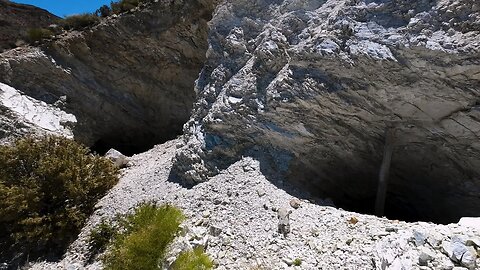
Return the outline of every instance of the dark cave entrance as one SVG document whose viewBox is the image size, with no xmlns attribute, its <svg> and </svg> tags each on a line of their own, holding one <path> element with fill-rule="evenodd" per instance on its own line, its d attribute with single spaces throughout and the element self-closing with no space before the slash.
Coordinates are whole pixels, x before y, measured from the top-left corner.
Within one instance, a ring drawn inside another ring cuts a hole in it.
<svg viewBox="0 0 480 270">
<path fill-rule="evenodd" d="M 137 154 L 145 152 L 153 148 L 155 145 L 164 143 L 177 137 L 182 134 L 183 123 L 178 123 L 178 124 L 167 129 L 169 131 L 162 134 L 156 134 L 152 132 L 148 132 L 145 130 L 132 130 L 120 132 L 115 132 L 102 136 L 90 147 L 91 151 L 101 155 L 103 155 L 112 148 L 127 156 L 131 156 Z"/>
<path fill-rule="evenodd" d="M 478 177 L 453 166 L 446 166 L 445 159 L 441 155 L 429 154 L 408 151 L 404 152 L 399 149 L 393 157 L 385 203 L 384 216 L 392 220 L 398 220 L 412 222 L 422 221 L 442 224 L 457 223 L 461 217 L 480 217 L 480 197 L 478 181 Z M 331 199 L 337 208 L 364 214 L 375 215 L 375 205 L 378 183 L 381 158 L 371 156 L 372 160 L 365 160 L 359 163 L 335 161 L 324 165 L 318 165 L 314 168 L 305 164 L 323 164 L 318 162 L 295 161 L 291 168 L 289 182 L 303 195 L 319 201 L 319 205 L 327 198 Z"/>
<path fill-rule="evenodd" d="M 106 154 L 112 148 L 120 152 L 125 155 L 130 156 L 141 153 L 147 151 L 157 144 L 165 142 L 161 141 L 156 142 L 155 140 L 142 141 L 141 143 L 120 141 L 113 141 L 106 138 L 102 138 L 97 141 L 90 147 L 91 151 L 96 153 L 102 155 Z"/>
</svg>

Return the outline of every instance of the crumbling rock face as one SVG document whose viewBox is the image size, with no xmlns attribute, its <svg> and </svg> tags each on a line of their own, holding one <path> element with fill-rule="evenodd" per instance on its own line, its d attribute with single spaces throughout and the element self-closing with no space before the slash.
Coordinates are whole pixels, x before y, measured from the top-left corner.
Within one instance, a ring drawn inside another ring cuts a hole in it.
<svg viewBox="0 0 480 270">
<path fill-rule="evenodd" d="M 245 155 L 253 155 L 257 152 L 271 153 L 272 163 L 280 173 L 314 197 L 331 197 L 338 206 L 353 210 L 369 212 L 373 210 L 375 192 L 384 145 L 384 133 L 393 128 L 395 141 L 386 211 L 391 217 L 442 222 L 458 221 L 460 216 L 478 216 L 480 212 L 480 143 L 480 6 L 475 1 L 459 0 L 344 0 L 340 1 L 296 0 L 233 0 L 220 4 L 210 24 L 209 44 L 206 63 L 196 85 L 198 99 L 191 119 L 185 126 L 185 144 L 175 158 L 175 171 L 189 183 L 200 182 Z"/>
<path fill-rule="evenodd" d="M 35 28 L 46 27 L 57 22 L 60 18 L 52 14 L 45 10 L 29 5 L 20 4 L 8 1 L 9 0 L 0 0 L 0 52 L 9 49 L 16 47 L 25 40 L 28 29 Z"/>
<path fill-rule="evenodd" d="M 24 95 L 17 90 L 7 85 L 0 83 L 0 139 L 0 143 L 7 143 L 8 138 L 18 137 L 31 134 L 40 134 L 64 136 L 69 137 L 74 137 L 70 127 L 75 125 L 76 121 L 75 116 L 67 113 L 57 107 Z"/>
<path fill-rule="evenodd" d="M 25 94 L 48 104 L 58 104 L 67 112 L 76 116 L 77 122 L 73 130 L 76 139 L 101 151 L 106 151 L 112 147 L 128 154 L 145 150 L 155 144 L 174 137 L 181 133 L 183 125 L 189 118 L 195 95 L 193 85 L 204 62 L 207 48 L 207 24 L 215 7 L 214 2 L 209 0 L 185 1 L 169 1 L 163 0 L 150 3 L 126 14 L 108 18 L 99 25 L 81 32 L 71 32 L 38 48 L 26 47 L 8 51 L 0 55 L 0 81 L 20 90 Z"/>
</svg>

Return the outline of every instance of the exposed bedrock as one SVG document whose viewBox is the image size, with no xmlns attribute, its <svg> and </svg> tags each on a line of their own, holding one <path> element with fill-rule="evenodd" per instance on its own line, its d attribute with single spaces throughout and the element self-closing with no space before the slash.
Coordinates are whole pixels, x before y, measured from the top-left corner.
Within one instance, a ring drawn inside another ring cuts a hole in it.
<svg viewBox="0 0 480 270">
<path fill-rule="evenodd" d="M 280 0 L 232 0 L 219 6 L 210 24 L 209 44 L 206 63 L 196 85 L 197 97 L 192 119 L 185 125 L 185 144 L 175 158 L 175 170 L 186 182 L 193 183 L 203 181 L 243 155 L 253 155 L 258 151 L 270 153 L 279 174 L 310 197 L 331 198 L 338 207 L 370 213 L 373 209 L 386 131 L 394 128 L 394 146 L 386 204 L 387 217 L 411 220 L 426 220 L 444 223 L 457 221 L 460 216 L 480 216 L 480 6 L 472 1 L 361 0 L 356 1 Z"/>
<path fill-rule="evenodd" d="M 159 1 L 150 3 L 126 14 L 111 17 L 91 29 L 80 32 L 74 31 L 45 44 L 38 48 L 26 47 L 0 53 L 0 81 L 11 86 L 36 99 L 56 106 L 76 116 L 77 122 L 73 130 L 75 138 L 101 152 L 113 147 L 127 154 L 136 153 L 146 150 L 153 145 L 175 137 L 181 133 L 183 124 L 189 119 L 195 96 L 193 86 L 203 65 L 207 48 L 207 24 L 215 8 L 214 1 L 194 0 L 196 1 Z"/>
</svg>

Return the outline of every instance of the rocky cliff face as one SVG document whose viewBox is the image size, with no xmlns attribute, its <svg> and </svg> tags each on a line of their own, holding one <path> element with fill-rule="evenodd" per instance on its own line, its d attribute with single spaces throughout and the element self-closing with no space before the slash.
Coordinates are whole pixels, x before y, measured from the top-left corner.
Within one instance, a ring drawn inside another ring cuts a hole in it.
<svg viewBox="0 0 480 270">
<path fill-rule="evenodd" d="M 27 33 L 28 29 L 33 28 L 46 27 L 60 19 L 60 18 L 52 14 L 45 10 L 29 5 L 14 3 L 7 0 L 0 0 L 0 52 L 15 47 L 24 41 Z"/>
<path fill-rule="evenodd" d="M 344 211 L 330 205 L 368 213 L 373 210 L 378 174 L 386 141 L 385 134 L 393 134 L 393 157 L 387 196 L 387 216 L 407 220 L 426 220 L 445 223 L 455 221 L 462 216 L 479 216 L 480 170 L 480 5 L 474 0 L 228 0 L 218 4 L 212 0 L 160 0 L 118 17 L 110 17 L 94 28 L 66 34 L 37 48 L 23 47 L 0 54 L 0 137 L 45 132 L 71 136 L 96 148 L 113 146 L 123 151 L 138 151 L 179 134 L 184 121 L 184 138 L 171 141 L 131 158 L 132 166 L 122 170 L 121 181 L 99 203 L 86 226 L 59 263 L 39 262 L 32 269 L 103 269 L 97 257 L 91 262 L 87 243 L 91 229 L 101 221 L 129 211 L 142 201 L 177 204 L 187 215 L 182 235 L 176 239 L 165 263 L 171 263 L 180 251 L 202 245 L 221 269 L 273 268 L 277 269 L 450 269 L 460 266 L 475 270 L 480 263 L 478 223 L 441 225 L 419 222 L 410 223 Z M 279 216 L 280 208 L 291 214 L 286 235 L 278 233 L 278 225 L 285 225 Z M 197 185 L 191 188 L 171 180 L 178 180 Z"/>
<path fill-rule="evenodd" d="M 101 151 L 113 147 L 127 153 L 143 151 L 157 143 L 174 137 L 181 133 L 183 124 L 188 120 L 195 97 L 193 85 L 204 62 L 207 48 L 207 24 L 215 7 L 212 1 L 158 1 L 150 3 L 126 14 L 111 17 L 105 20 L 99 25 L 81 32 L 70 32 L 38 47 L 23 47 L 0 54 L 0 81 L 39 101 L 59 107 L 76 117 L 77 123 L 72 129 L 76 139 Z"/>
<path fill-rule="evenodd" d="M 478 215 L 480 136 L 479 89 L 480 8 L 478 3 L 464 0 L 418 1 L 382 0 L 342 1 L 284 0 L 226 1 L 198 0 L 194 1 L 154 1 L 131 12 L 107 19 L 97 26 L 82 32 L 71 32 L 38 48 L 24 47 L 2 53 L 0 57 L 0 81 L 9 89 L 34 99 L 35 103 L 60 109 L 59 115 L 72 115 L 76 121 L 59 120 L 56 132 L 71 132 L 76 139 L 101 151 L 113 146 L 126 153 L 138 152 L 180 134 L 183 123 L 188 120 L 194 103 L 193 115 L 185 126 L 185 143 L 176 155 L 174 170 L 189 183 L 201 182 L 246 155 L 270 154 L 269 166 L 276 167 L 271 180 L 287 178 L 289 183 L 297 185 L 306 197 L 332 198 L 338 206 L 359 211 L 371 212 L 387 129 L 394 132 L 394 149 L 386 213 L 402 219 L 426 219 L 441 222 L 455 221 L 461 216 Z M 3 104 L 2 129 L 6 136 L 25 123 L 10 118 L 19 111 Z M 196 98 L 191 86 L 197 78 Z"/>
<path fill-rule="evenodd" d="M 175 168 L 178 174 L 191 183 L 201 182 L 241 157 L 261 152 L 270 153 L 271 161 L 280 173 L 313 197 L 331 197 L 338 206 L 368 212 L 373 209 L 376 186 L 384 145 L 384 135 L 387 130 L 394 130 L 394 149 L 386 211 L 396 217 L 408 219 L 426 219 L 442 222 L 456 221 L 460 216 L 479 215 L 480 169 L 480 91 L 480 5 L 475 1 L 459 0 L 423 1 L 395 0 L 345 0 L 339 1 L 297 0 L 255 1 L 233 0 L 220 4 L 210 25 L 208 58 L 196 85 L 198 97 L 192 117 L 185 127 L 185 144 L 176 157 Z"/>
</svg>

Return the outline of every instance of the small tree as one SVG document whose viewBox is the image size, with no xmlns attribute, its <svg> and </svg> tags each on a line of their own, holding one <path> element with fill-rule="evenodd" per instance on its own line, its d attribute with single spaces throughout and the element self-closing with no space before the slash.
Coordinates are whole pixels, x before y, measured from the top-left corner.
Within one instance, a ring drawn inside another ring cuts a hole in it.
<svg viewBox="0 0 480 270">
<path fill-rule="evenodd" d="M 209 256 L 204 252 L 203 248 L 198 247 L 190 251 L 186 251 L 181 253 L 172 265 L 171 270 L 208 270 L 213 268 L 213 262 Z"/>
<path fill-rule="evenodd" d="M 139 206 L 133 214 L 129 215 L 120 222 L 124 232 L 113 237 L 111 251 L 104 256 L 103 260 L 105 265 L 105 269 L 110 269 L 114 270 L 119 269 L 129 270 L 140 269 L 144 270 L 155 269 L 159 269 L 159 266 L 164 259 L 165 253 L 168 246 L 174 239 L 179 230 L 179 226 L 184 219 L 182 212 L 177 208 L 169 205 L 165 205 L 158 207 L 150 203 Z"/>
<path fill-rule="evenodd" d="M 105 5 L 104 5 L 100 7 L 95 13 L 97 16 L 102 17 L 107 17 L 111 15 L 112 11 L 109 6 Z"/>
</svg>

